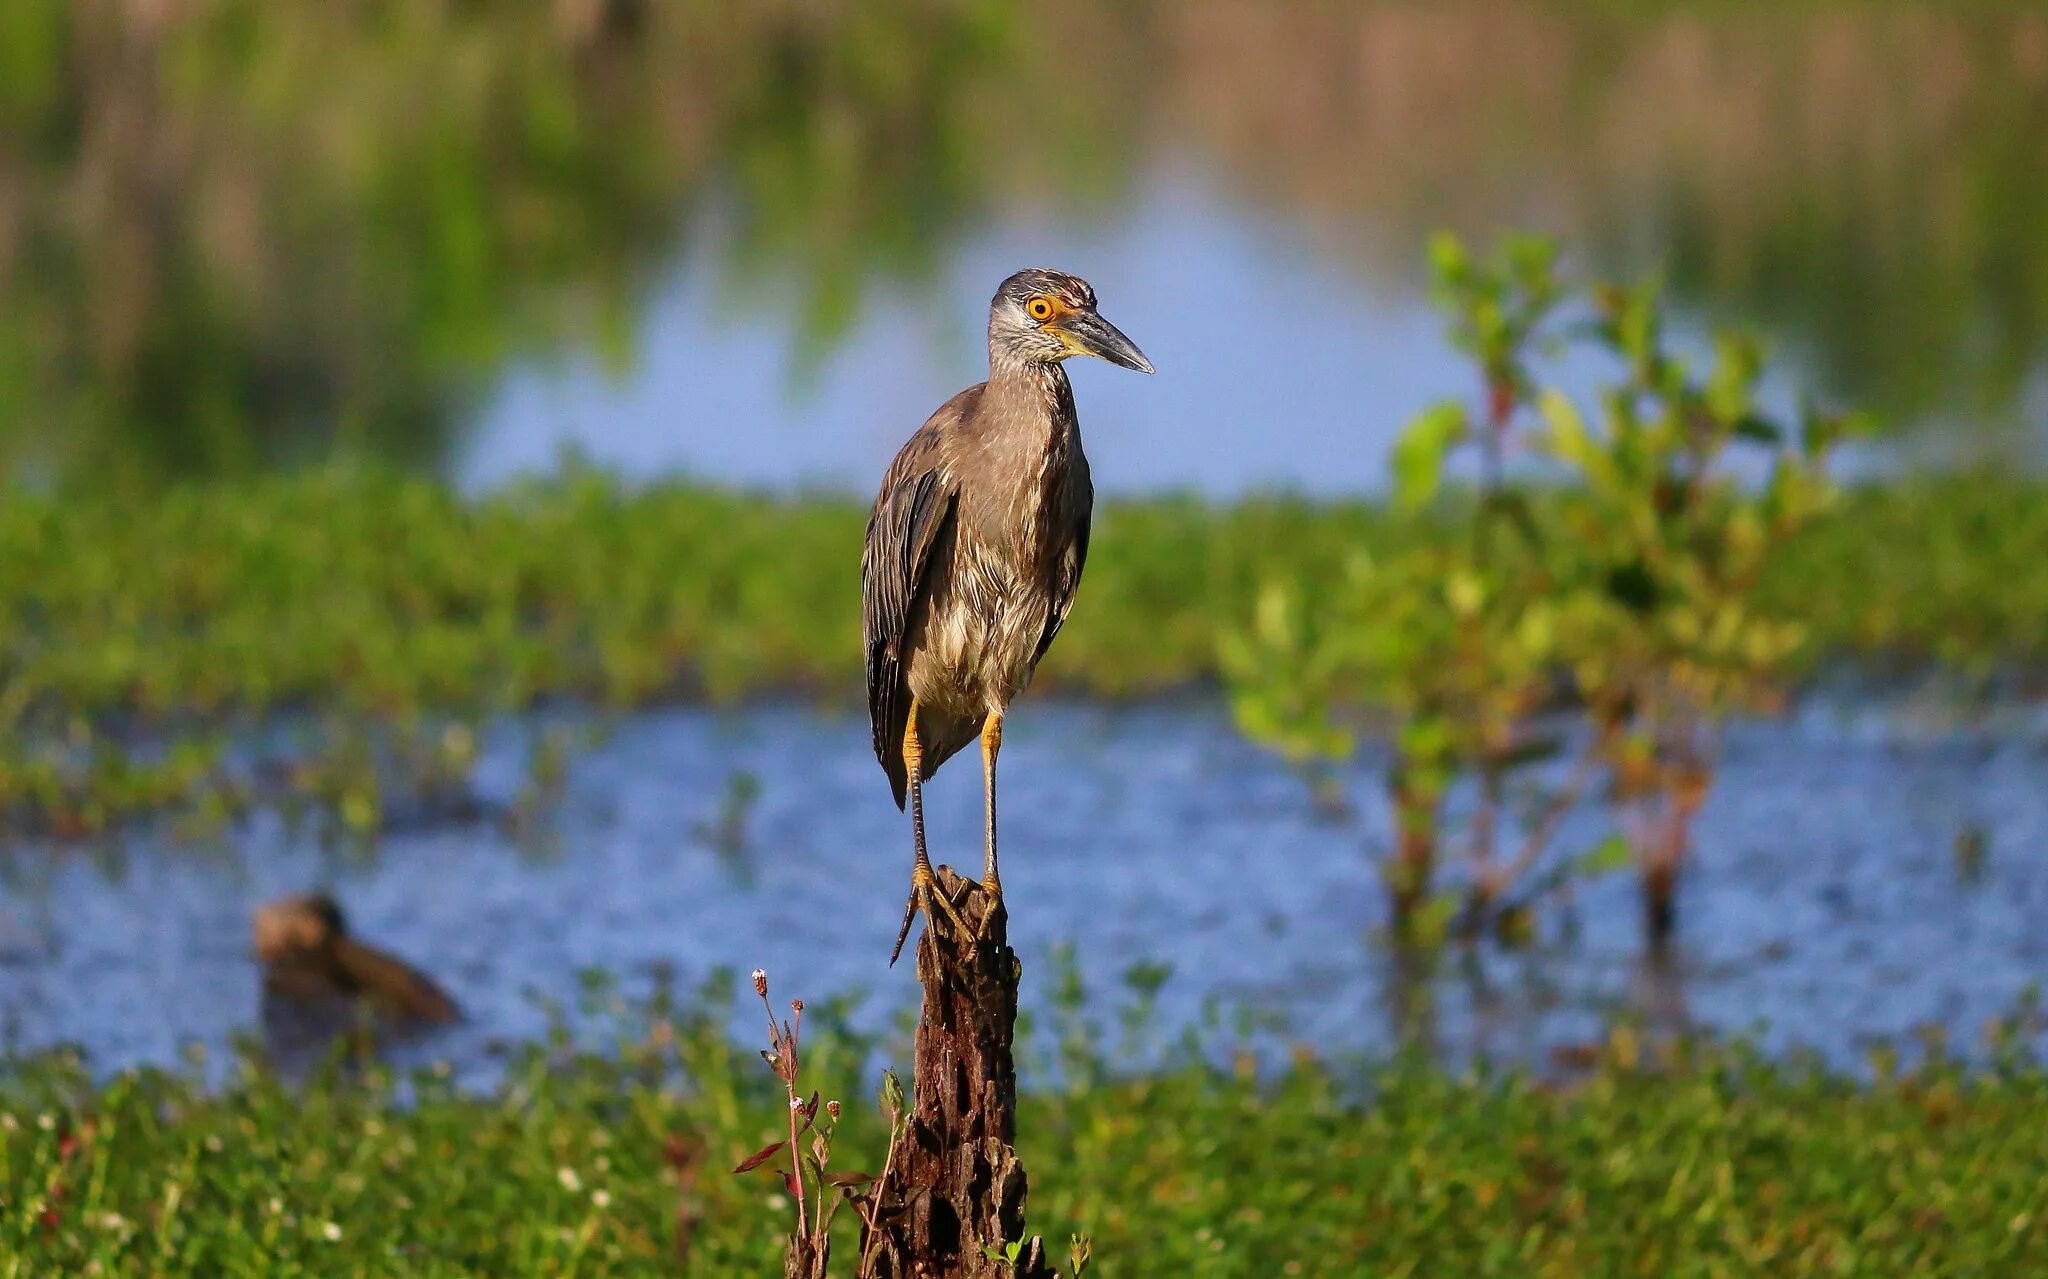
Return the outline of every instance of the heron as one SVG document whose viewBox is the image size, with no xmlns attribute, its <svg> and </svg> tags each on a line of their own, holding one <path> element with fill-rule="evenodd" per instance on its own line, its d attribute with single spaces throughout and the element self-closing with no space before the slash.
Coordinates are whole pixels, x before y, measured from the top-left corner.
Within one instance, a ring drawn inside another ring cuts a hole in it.
<svg viewBox="0 0 2048 1279">
<path fill-rule="evenodd" d="M 984 929 L 999 902 L 995 780 L 1006 709 L 1029 681 L 1069 614 L 1088 553 L 1093 491 L 1064 360 L 1083 354 L 1148 374 L 1154 367 L 1133 342 L 1098 313 L 1095 292 L 1086 281 L 1064 272 L 1034 267 L 1009 276 L 991 300 L 987 330 L 989 378 L 949 399 L 909 438 L 887 470 L 867 524 L 862 569 L 866 678 L 873 744 L 900 811 L 908 803 L 915 848 L 911 891 L 890 963 L 894 965 L 920 908 L 933 928 L 939 914 L 964 936 L 970 931 L 952 902 L 937 888 L 926 845 L 921 787 L 945 761 L 979 737 L 985 796 Z"/>
</svg>

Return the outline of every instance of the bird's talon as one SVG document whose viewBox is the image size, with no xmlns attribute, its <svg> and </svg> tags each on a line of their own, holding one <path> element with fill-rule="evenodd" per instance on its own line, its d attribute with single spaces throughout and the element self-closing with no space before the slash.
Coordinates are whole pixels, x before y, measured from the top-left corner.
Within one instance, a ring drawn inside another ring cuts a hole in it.
<svg viewBox="0 0 2048 1279">
<path fill-rule="evenodd" d="M 899 958 L 916 915 L 921 908 L 929 923 L 942 915 L 954 930 L 957 937 L 982 937 L 982 932 L 969 927 L 950 899 L 938 889 L 936 879 L 928 874 L 913 875 L 913 886 L 890 960 L 892 968 Z"/>
<path fill-rule="evenodd" d="M 949 897 L 939 890 L 935 882 L 923 885 L 923 890 L 926 895 L 925 909 L 928 920 L 932 918 L 932 906 L 935 902 L 948 921 L 956 931 L 956 935 L 964 937 L 975 935 L 975 931 L 969 927 Z"/>
<path fill-rule="evenodd" d="M 917 911 L 918 901 L 918 894 L 914 889 L 907 903 L 905 913 L 896 938 L 889 963 L 892 968 L 899 958 Z"/>
</svg>

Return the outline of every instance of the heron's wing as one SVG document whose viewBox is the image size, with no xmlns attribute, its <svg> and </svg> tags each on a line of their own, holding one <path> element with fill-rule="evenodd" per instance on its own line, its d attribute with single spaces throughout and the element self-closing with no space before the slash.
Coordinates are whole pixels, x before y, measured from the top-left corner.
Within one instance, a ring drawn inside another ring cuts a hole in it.
<svg viewBox="0 0 2048 1279">
<path fill-rule="evenodd" d="M 874 748 L 890 780 L 899 809 L 904 803 L 907 780 L 901 756 L 909 705 L 904 679 L 903 645 L 914 611 L 920 602 L 935 546 L 952 518 L 958 491 L 948 472 L 931 422 L 904 447 L 888 472 L 868 524 L 863 559 L 863 621 L 868 699 Z"/>
<path fill-rule="evenodd" d="M 1033 668 L 1043 658 L 1068 616 L 1085 566 L 1089 547 L 1092 512 L 1092 494 L 1084 473 L 1080 478 L 1080 498 L 1073 539 L 1068 548 L 1058 561 L 1052 587 L 1051 607 L 1044 630 L 1033 656 Z"/>
</svg>

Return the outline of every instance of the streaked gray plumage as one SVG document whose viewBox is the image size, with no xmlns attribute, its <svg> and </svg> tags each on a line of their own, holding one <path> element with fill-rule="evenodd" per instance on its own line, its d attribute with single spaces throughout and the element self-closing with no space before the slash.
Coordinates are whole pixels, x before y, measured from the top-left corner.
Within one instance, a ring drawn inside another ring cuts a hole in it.
<svg viewBox="0 0 2048 1279">
<path fill-rule="evenodd" d="M 1007 704 L 1025 687 L 1070 610 L 1087 556 L 1093 493 L 1064 358 L 1087 353 L 1148 373 L 1152 367 L 1132 343 L 1096 313 L 1093 289 L 1075 276 L 1034 268 L 1006 279 L 990 304 L 990 380 L 961 392 L 934 413 L 902 448 L 886 474 L 868 525 L 863 562 L 863 624 L 873 744 L 900 807 L 911 798 L 920 876 L 926 874 L 917 786 L 953 754 L 985 732 L 989 822 L 985 885 L 996 894 L 993 801 L 994 754 Z M 906 740 L 914 742 L 918 776 L 913 776 Z"/>
</svg>

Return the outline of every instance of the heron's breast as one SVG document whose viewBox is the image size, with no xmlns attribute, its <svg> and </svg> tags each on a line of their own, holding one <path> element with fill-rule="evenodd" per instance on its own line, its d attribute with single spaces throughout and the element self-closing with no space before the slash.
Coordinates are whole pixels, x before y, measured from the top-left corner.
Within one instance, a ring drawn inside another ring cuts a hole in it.
<svg viewBox="0 0 2048 1279">
<path fill-rule="evenodd" d="M 1017 557 L 981 541 L 963 528 L 951 558 L 934 578 L 907 667 L 911 690 L 920 702 L 975 717 L 1003 706 L 1029 682 L 1034 656 L 1049 615 L 1049 599 Z"/>
</svg>

